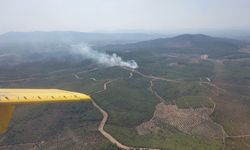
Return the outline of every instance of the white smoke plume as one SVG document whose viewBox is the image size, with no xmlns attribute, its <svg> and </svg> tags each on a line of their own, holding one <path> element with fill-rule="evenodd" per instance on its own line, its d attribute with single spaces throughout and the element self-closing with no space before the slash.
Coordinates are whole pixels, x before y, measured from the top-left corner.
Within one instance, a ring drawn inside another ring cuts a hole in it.
<svg viewBox="0 0 250 150">
<path fill-rule="evenodd" d="M 138 68 L 138 67 L 137 63 L 133 60 L 131 60 L 123 61 L 121 57 L 114 53 L 111 55 L 110 55 L 106 53 L 97 51 L 92 49 L 92 48 L 85 44 L 80 44 L 78 45 L 72 45 L 72 50 L 75 52 L 79 53 L 85 58 L 87 58 L 95 61 L 100 64 L 102 64 L 108 66 L 121 66 L 128 67 L 134 69 Z"/>
</svg>

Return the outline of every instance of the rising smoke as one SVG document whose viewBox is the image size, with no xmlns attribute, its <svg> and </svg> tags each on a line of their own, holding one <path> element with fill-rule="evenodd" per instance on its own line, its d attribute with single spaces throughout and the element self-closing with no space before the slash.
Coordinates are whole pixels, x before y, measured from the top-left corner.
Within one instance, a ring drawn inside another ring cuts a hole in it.
<svg viewBox="0 0 250 150">
<path fill-rule="evenodd" d="M 80 44 L 78 45 L 73 45 L 72 48 L 73 51 L 80 54 L 85 58 L 87 58 L 97 62 L 97 63 L 102 64 L 108 66 L 119 66 L 128 67 L 134 69 L 138 68 L 138 67 L 137 63 L 133 60 L 131 60 L 123 61 L 121 57 L 114 53 L 111 55 L 110 55 L 106 53 L 97 51 L 92 49 L 92 48 L 85 44 Z"/>
</svg>

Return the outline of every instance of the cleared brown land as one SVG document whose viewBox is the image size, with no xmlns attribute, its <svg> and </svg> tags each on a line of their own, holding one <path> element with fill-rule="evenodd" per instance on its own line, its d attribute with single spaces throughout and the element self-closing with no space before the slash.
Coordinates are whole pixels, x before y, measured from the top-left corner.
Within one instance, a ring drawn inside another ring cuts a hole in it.
<svg viewBox="0 0 250 150">
<path fill-rule="evenodd" d="M 194 135 L 211 138 L 222 138 L 223 136 L 223 132 L 220 126 L 213 122 L 209 116 L 212 112 L 212 109 L 208 108 L 188 109 L 180 109 L 175 105 L 167 105 L 162 102 L 157 105 L 156 108 L 153 118 L 150 121 L 143 123 L 136 128 L 138 133 L 138 134 L 142 135 L 153 132 L 157 132 L 159 129 L 158 125 L 157 127 L 157 122 L 159 122 L 167 124 L 172 126 L 185 133 L 189 134 Z"/>
<path fill-rule="evenodd" d="M 249 150 L 250 148 L 250 137 L 243 137 L 241 138 L 227 138 L 226 143 L 226 150 Z"/>
</svg>

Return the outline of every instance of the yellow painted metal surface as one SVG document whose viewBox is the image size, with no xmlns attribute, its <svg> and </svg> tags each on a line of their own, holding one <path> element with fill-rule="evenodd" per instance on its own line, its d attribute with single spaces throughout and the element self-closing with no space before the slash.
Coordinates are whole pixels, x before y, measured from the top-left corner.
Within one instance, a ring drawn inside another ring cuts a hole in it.
<svg viewBox="0 0 250 150">
<path fill-rule="evenodd" d="M 91 101 L 91 97 L 85 94 L 80 93 L 61 90 L 55 89 L 0 89 L 0 134 L 3 134 L 7 129 L 10 121 L 12 117 L 15 106 L 15 105 L 22 104 L 47 103 L 51 103 L 70 102 L 86 102 Z"/>
<path fill-rule="evenodd" d="M 63 102 L 69 102 L 80 101 L 84 101 L 86 102 L 91 100 L 91 98 L 87 95 L 81 93 L 65 91 L 64 90 L 52 89 L 0 89 L 0 105 L 3 104 L 14 104 L 12 105 L 21 104 L 40 103 L 44 103 Z"/>
<path fill-rule="evenodd" d="M 0 134 L 2 134 L 7 130 L 10 120 L 11 120 L 14 109 L 15 106 L 11 105 L 0 105 Z"/>
</svg>

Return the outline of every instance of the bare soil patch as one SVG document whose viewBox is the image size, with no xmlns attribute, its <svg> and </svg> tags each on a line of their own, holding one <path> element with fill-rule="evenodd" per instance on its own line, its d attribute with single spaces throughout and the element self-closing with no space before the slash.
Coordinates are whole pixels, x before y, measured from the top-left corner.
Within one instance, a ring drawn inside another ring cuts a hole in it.
<svg viewBox="0 0 250 150">
<path fill-rule="evenodd" d="M 136 127 L 136 129 L 139 135 L 144 135 L 150 133 L 159 131 L 160 127 L 157 126 L 157 122 L 161 122 L 162 123 L 167 124 L 185 133 L 193 135 L 205 137 L 210 138 L 222 138 L 223 136 L 223 132 L 220 126 L 214 122 L 213 121 L 210 117 L 210 113 L 211 114 L 213 110 L 210 108 L 199 108 L 195 109 L 191 108 L 185 109 L 180 109 L 175 105 L 166 105 L 166 104 L 162 102 L 157 105 L 156 108 L 153 118 L 149 121 L 145 122 L 140 125 Z"/>
</svg>

